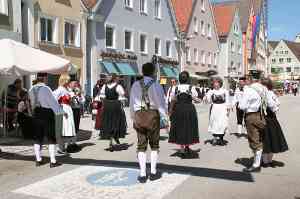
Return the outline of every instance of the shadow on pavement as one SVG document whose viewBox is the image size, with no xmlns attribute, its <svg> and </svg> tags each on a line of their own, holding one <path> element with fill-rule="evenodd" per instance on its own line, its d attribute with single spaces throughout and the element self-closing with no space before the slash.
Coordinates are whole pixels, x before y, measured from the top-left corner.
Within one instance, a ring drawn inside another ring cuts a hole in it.
<svg viewBox="0 0 300 199">
<path fill-rule="evenodd" d="M 225 170 L 221 169 L 206 168 L 187 166 L 183 166 L 168 164 L 161 163 L 157 166 L 161 171 L 165 171 L 169 173 L 173 173 L 186 174 L 193 176 L 203 177 L 233 181 L 238 181 L 247 182 L 251 183 L 254 182 L 253 176 L 249 173 L 238 171 Z M 106 166 L 120 168 L 139 168 L 137 162 L 120 161 L 110 160 L 104 160 L 86 159 L 82 158 L 62 157 L 58 157 L 58 160 L 64 164 L 78 165 L 83 166 L 89 165 L 100 166 Z M 3 158 L 4 159 L 29 161 L 31 161 L 34 163 L 34 156 L 26 156 L 14 154 L 9 154 L 5 153 L 8 155 Z"/>
</svg>

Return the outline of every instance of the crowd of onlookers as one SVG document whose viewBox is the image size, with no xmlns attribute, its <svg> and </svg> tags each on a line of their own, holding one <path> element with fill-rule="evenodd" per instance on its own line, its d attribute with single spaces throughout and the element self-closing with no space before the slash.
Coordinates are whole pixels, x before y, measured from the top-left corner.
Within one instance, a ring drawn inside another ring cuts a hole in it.
<svg viewBox="0 0 300 199">
<path fill-rule="evenodd" d="M 286 95 L 289 94 L 294 94 L 292 95 L 297 96 L 299 91 L 298 86 L 299 88 L 299 83 L 297 82 L 287 82 L 289 83 L 284 83 L 284 92 Z"/>
</svg>

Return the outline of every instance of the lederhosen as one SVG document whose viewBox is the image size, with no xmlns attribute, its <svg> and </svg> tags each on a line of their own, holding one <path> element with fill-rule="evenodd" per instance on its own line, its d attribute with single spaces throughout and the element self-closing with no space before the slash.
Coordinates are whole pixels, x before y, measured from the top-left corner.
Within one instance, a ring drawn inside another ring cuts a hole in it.
<svg viewBox="0 0 300 199">
<path fill-rule="evenodd" d="M 265 114 L 263 108 L 263 99 L 260 95 L 262 103 L 262 104 L 258 111 L 256 112 L 245 113 L 245 121 L 248 137 L 247 135 L 250 148 L 254 151 L 258 151 L 263 149 L 263 135 L 265 131 L 266 125 Z M 257 93 L 257 90 L 253 88 L 251 89 L 254 89 Z"/>
<path fill-rule="evenodd" d="M 137 132 L 137 136 L 138 140 L 137 149 L 138 152 L 145 152 L 147 149 L 149 143 L 150 146 L 152 151 L 158 150 L 159 148 L 160 128 L 160 116 L 158 110 L 152 110 L 150 106 L 150 102 L 148 94 L 148 90 L 154 82 L 154 80 L 145 85 L 144 83 L 144 79 L 140 80 L 140 81 L 142 92 L 142 102 L 144 98 L 144 101 L 147 107 L 147 114 L 152 114 L 152 115 L 154 119 L 151 129 L 147 128 L 148 129 L 142 128 L 138 128 L 134 127 Z"/>
<path fill-rule="evenodd" d="M 43 127 L 40 132 L 36 132 L 35 138 L 34 139 L 36 143 L 41 144 L 42 144 L 45 138 L 46 138 L 49 144 L 56 144 L 56 140 L 55 123 L 55 114 L 52 109 L 42 107 L 39 101 L 38 96 L 39 91 L 42 86 L 41 86 L 34 90 L 35 104 L 36 102 L 35 108 L 33 113 L 33 117 L 37 120 L 41 122 Z"/>
</svg>

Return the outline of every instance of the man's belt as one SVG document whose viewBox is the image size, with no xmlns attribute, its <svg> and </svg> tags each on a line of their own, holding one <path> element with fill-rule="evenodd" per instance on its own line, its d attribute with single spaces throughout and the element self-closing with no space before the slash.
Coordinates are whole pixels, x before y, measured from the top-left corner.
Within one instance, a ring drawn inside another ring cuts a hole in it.
<svg viewBox="0 0 300 199">
<path fill-rule="evenodd" d="M 260 114 L 262 112 L 259 111 L 257 112 L 250 112 L 245 114 L 245 116 L 253 115 L 256 114 Z"/>
</svg>

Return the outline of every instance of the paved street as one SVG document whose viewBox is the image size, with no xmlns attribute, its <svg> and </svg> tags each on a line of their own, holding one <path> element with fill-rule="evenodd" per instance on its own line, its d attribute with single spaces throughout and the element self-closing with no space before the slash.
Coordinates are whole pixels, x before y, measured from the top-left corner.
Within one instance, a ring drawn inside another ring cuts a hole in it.
<svg viewBox="0 0 300 199">
<path fill-rule="evenodd" d="M 176 151 L 176 145 L 168 144 L 165 131 L 161 135 L 160 170 L 164 172 L 163 177 L 160 181 L 148 183 L 144 185 L 137 184 L 136 178 L 138 174 L 136 156 L 136 136 L 132 128 L 124 141 L 130 145 L 129 150 L 111 153 L 104 150 L 108 145 L 107 141 L 98 140 L 97 133 L 92 131 L 93 124 L 89 118 L 83 118 L 81 128 L 84 132 L 83 141 L 79 143 L 83 148 L 82 152 L 66 157 L 57 158 L 65 165 L 51 170 L 48 164 L 39 168 L 35 168 L 33 153 L 28 143 L 17 146 L 6 146 L 0 144 L 4 154 L 0 156 L 0 199 L 40 199 L 45 198 L 52 199 L 96 199 L 117 198 L 128 199 L 150 198 L 175 199 L 255 199 L 291 199 L 300 198 L 300 162 L 299 127 L 300 97 L 285 96 L 280 98 L 281 102 L 281 109 L 279 113 L 279 119 L 286 136 L 290 149 L 287 153 L 275 156 L 275 160 L 286 163 L 284 167 L 263 169 L 261 173 L 255 174 L 249 174 L 241 172 L 243 167 L 237 159 L 246 160 L 251 155 L 246 138 L 237 139 L 234 135 L 227 134 L 226 139 L 230 143 L 225 147 L 214 147 L 203 142 L 211 137 L 207 134 L 208 114 L 208 106 L 198 105 L 201 144 L 193 146 L 195 150 L 199 149 L 199 159 L 182 159 L 172 156 Z M 232 113 L 230 133 L 234 133 L 236 128 L 234 115 Z M 47 155 L 47 149 L 42 152 Z"/>
</svg>

